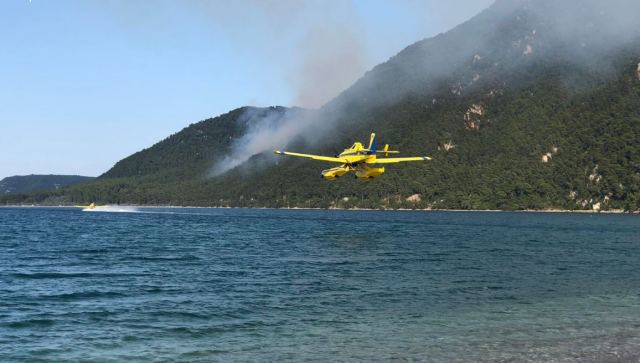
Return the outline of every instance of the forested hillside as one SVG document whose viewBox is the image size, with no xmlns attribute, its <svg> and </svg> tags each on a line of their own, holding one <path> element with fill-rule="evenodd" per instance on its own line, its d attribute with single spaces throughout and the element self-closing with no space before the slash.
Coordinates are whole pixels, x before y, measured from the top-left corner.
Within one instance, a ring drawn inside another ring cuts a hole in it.
<svg viewBox="0 0 640 363">
<path fill-rule="evenodd" d="M 95 178 L 75 175 L 28 175 L 24 176 L 17 176 L 7 177 L 1 180 L 0 181 L 0 195 L 27 193 L 38 191 L 56 190 L 66 186 L 69 186 L 93 180 Z"/>
<path fill-rule="evenodd" d="M 121 161 L 94 182 L 51 192 L 2 198 L 5 203 L 115 203 L 220 206 L 502 209 L 640 209 L 640 35 L 636 32 L 621 33 L 610 26 L 611 14 L 572 1 L 535 0 L 499 1 L 484 12 L 447 33 L 415 43 L 372 71 L 318 111 L 281 108 L 242 108 L 190 126 L 159 143 Z M 222 174 L 212 172 L 225 158 L 236 153 L 248 133 L 264 129 L 256 126 L 269 123 L 269 129 L 298 123 L 305 126 L 285 145 L 291 150 L 334 155 L 357 139 L 365 141 L 372 130 L 378 134 L 380 143 L 389 143 L 406 155 L 433 155 L 432 162 L 388 166 L 386 174 L 368 183 L 345 178 L 331 183 L 322 179 L 319 172 L 328 166 L 321 162 L 276 157 L 266 150 Z"/>
</svg>

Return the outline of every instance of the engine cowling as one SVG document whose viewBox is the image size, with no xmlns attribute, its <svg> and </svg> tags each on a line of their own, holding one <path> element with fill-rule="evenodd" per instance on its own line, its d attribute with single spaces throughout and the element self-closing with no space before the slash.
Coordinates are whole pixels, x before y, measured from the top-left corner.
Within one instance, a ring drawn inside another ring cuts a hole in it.
<svg viewBox="0 0 640 363">
<path fill-rule="evenodd" d="M 377 177 L 381 175 L 385 172 L 385 168 L 381 167 L 377 168 L 369 167 L 365 165 L 365 166 L 358 167 L 356 170 L 356 178 L 360 179 L 361 180 L 369 180 Z"/>
<path fill-rule="evenodd" d="M 351 169 L 350 167 L 346 165 L 341 165 L 343 166 L 336 167 L 329 169 L 323 170 L 322 173 L 323 178 L 327 179 L 328 180 L 335 180 L 335 179 L 340 177 L 349 172 Z"/>
</svg>

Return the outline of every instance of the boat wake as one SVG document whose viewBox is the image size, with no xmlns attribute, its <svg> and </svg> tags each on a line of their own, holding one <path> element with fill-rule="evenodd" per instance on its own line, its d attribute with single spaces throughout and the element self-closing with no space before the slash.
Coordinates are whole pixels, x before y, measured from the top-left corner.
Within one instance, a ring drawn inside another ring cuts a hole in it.
<svg viewBox="0 0 640 363">
<path fill-rule="evenodd" d="M 85 208 L 81 211 L 88 212 L 98 212 L 119 213 L 138 213 L 139 211 L 138 209 L 134 207 L 120 206 L 113 206 L 108 205 L 104 206 L 99 206 L 92 208 Z"/>
</svg>

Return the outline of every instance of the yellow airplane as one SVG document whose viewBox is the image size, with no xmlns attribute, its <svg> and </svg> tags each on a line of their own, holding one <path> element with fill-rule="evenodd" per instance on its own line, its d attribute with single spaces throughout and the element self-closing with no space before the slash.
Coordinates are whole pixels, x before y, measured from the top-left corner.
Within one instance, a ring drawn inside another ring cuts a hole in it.
<svg viewBox="0 0 640 363">
<path fill-rule="evenodd" d="M 377 143 L 375 137 L 375 133 L 371 133 L 369 147 L 365 149 L 361 142 L 356 142 L 349 148 L 344 150 L 340 155 L 333 157 L 298 153 L 278 150 L 274 151 L 274 154 L 295 156 L 300 157 L 323 161 L 338 163 L 343 165 L 329 169 L 323 170 L 321 175 L 328 180 L 334 180 L 352 171 L 355 172 L 355 178 L 362 180 L 368 180 L 382 175 L 385 171 L 385 167 L 370 167 L 369 164 L 388 164 L 413 161 L 418 161 L 431 160 L 429 156 L 419 157 L 411 157 L 389 158 L 388 154 L 398 154 L 400 151 L 391 151 L 388 144 L 381 150 L 377 150 Z M 384 154 L 385 158 L 378 158 L 376 154 Z"/>
<path fill-rule="evenodd" d="M 81 206 L 81 205 L 75 207 L 86 209 L 95 209 L 97 206 L 92 202 L 91 204 L 85 206 Z"/>
</svg>

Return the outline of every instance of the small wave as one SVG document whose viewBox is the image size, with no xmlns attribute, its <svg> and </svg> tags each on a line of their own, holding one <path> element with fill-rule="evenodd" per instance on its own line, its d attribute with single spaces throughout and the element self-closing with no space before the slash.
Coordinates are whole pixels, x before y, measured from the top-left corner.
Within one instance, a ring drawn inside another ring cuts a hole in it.
<svg viewBox="0 0 640 363">
<path fill-rule="evenodd" d="M 196 256 L 192 255 L 187 255 L 183 256 L 132 256 L 123 260 L 146 261 L 193 261 L 200 260 L 200 258 Z"/>
<path fill-rule="evenodd" d="M 49 272 L 40 272 L 38 273 L 14 273 L 10 275 L 14 277 L 20 279 L 53 279 L 76 278 L 81 278 L 104 277 L 111 277 L 123 275 L 124 274 L 106 273 L 71 273 Z"/>
<path fill-rule="evenodd" d="M 195 319 L 206 320 L 211 318 L 211 316 L 198 313 L 191 312 L 169 311 L 155 311 L 149 313 L 150 316 L 167 318 L 190 319 Z"/>
<path fill-rule="evenodd" d="M 133 207 L 121 206 L 113 206 L 108 205 L 104 206 L 100 206 L 93 208 L 86 208 L 81 211 L 88 212 L 98 212 L 119 213 L 137 213 L 141 212 L 137 208 Z"/>
<path fill-rule="evenodd" d="M 116 292 L 111 292 L 89 291 L 84 291 L 85 292 L 62 293 L 64 294 L 46 295 L 40 297 L 42 298 L 51 300 L 66 301 L 71 301 L 86 300 L 104 298 L 118 298 L 123 297 L 126 295 Z"/>
<path fill-rule="evenodd" d="M 212 348 L 214 349 L 197 350 L 181 353 L 180 357 L 184 357 L 188 359 L 201 358 L 209 358 L 213 355 L 227 353 L 230 351 L 222 349 L 218 349 Z"/>
<path fill-rule="evenodd" d="M 183 336 L 191 338 L 199 338 L 234 332 L 242 331 L 248 334 L 261 334 L 261 332 L 264 328 L 275 324 L 271 324 L 261 321 L 244 321 L 246 322 L 230 323 L 218 325 L 200 326 L 178 326 L 165 329 L 163 333 L 174 336 Z"/>
<path fill-rule="evenodd" d="M 208 336 L 222 334 L 230 330 L 231 329 L 220 326 L 214 327 L 201 327 L 197 328 L 187 327 L 175 327 L 164 330 L 171 335 L 185 336 L 191 338 L 200 338 Z"/>
<path fill-rule="evenodd" d="M 109 253 L 110 251 L 109 249 L 105 248 L 100 249 L 98 248 L 90 248 L 86 249 L 81 249 L 69 250 L 69 252 L 81 254 L 100 254 Z M 82 236 L 82 238 L 87 238 L 89 237 Z"/>
<path fill-rule="evenodd" d="M 6 327 L 14 329 L 42 328 L 47 327 L 53 326 L 55 323 L 55 321 L 48 319 L 27 319 L 29 320 L 24 320 L 11 322 L 4 324 Z"/>
<path fill-rule="evenodd" d="M 122 336 L 122 341 L 125 342 L 132 342 L 143 341 L 149 338 L 145 337 L 132 335 L 127 335 L 123 337 Z"/>
</svg>

